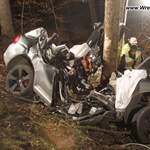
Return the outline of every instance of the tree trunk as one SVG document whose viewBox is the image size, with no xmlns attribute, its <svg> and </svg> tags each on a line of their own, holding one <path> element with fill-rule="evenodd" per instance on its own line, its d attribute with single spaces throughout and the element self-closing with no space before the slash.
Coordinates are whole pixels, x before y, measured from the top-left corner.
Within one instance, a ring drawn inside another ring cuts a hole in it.
<svg viewBox="0 0 150 150">
<path fill-rule="evenodd" d="M 108 83 L 111 73 L 116 71 L 117 69 L 117 57 L 118 49 L 119 31 L 119 25 L 120 9 L 117 8 L 120 8 L 120 0 L 115 0 L 109 1 L 111 0 L 105 0 L 105 18 L 104 22 L 105 26 L 104 33 L 105 33 L 104 38 L 104 51 L 103 55 L 104 65 L 102 70 L 101 83 L 102 86 L 106 86 L 107 82 Z"/>
<path fill-rule="evenodd" d="M 2 42 L 4 42 L 4 44 L 8 44 L 8 42 L 12 42 L 11 39 L 12 41 L 15 37 L 14 29 L 13 27 L 12 18 L 10 6 L 9 0 L 0 0 L 0 16 L 1 30 L 2 38 Z"/>
<path fill-rule="evenodd" d="M 93 27 L 94 23 L 98 22 L 96 10 L 95 5 L 95 1 L 93 0 L 89 0 L 90 16 L 91 16 L 91 24 Z"/>
</svg>

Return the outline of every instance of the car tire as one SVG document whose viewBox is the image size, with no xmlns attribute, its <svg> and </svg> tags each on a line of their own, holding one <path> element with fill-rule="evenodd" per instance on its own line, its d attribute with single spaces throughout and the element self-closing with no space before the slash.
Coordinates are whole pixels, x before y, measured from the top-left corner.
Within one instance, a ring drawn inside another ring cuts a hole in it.
<svg viewBox="0 0 150 150">
<path fill-rule="evenodd" d="M 9 72 L 6 78 L 6 88 L 13 94 L 23 96 L 27 95 L 31 95 L 32 92 L 33 94 L 33 83 L 34 75 L 33 70 L 30 66 L 26 65 L 16 65 L 18 66 L 14 66 Z"/>
<path fill-rule="evenodd" d="M 143 107 L 140 111 L 135 114 L 132 120 L 132 126 L 131 130 L 132 134 L 138 142 L 145 144 L 146 144 L 150 143 L 150 106 L 145 106 L 147 107 Z"/>
</svg>

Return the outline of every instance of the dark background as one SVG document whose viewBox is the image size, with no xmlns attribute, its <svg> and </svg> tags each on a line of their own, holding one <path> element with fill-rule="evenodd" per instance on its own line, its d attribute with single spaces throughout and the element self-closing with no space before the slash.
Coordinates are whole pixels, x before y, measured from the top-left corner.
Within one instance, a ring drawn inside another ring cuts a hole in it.
<svg viewBox="0 0 150 150">
<path fill-rule="evenodd" d="M 91 22 L 89 3 L 84 0 L 84 2 L 80 1 L 64 0 L 53 0 L 54 11 L 55 13 L 55 19 L 54 14 L 52 10 L 52 5 L 50 0 L 25 0 L 24 6 L 23 21 L 23 33 L 27 32 L 31 30 L 42 26 L 47 30 L 50 36 L 53 32 L 57 32 L 59 35 L 59 43 L 66 43 L 70 48 L 72 45 L 79 44 L 85 42 L 88 38 L 93 29 L 93 25 Z M 149 42 L 148 38 L 143 35 L 146 34 L 149 38 L 150 31 L 149 33 L 149 17 L 150 11 L 127 11 L 127 20 L 126 25 L 130 30 L 126 31 L 125 42 L 132 36 L 138 37 L 138 42 L 139 46 L 143 46 L 145 48 Z M 21 32 L 21 19 L 23 7 L 23 0 L 10 0 L 11 7 L 14 26 L 16 35 Z M 98 22 L 104 22 L 104 12 L 105 0 L 94 0 L 95 4 L 95 7 L 97 15 Z M 129 6 L 138 6 L 145 5 L 143 0 L 129 0 Z M 57 27 L 55 26 L 57 21 Z"/>
</svg>

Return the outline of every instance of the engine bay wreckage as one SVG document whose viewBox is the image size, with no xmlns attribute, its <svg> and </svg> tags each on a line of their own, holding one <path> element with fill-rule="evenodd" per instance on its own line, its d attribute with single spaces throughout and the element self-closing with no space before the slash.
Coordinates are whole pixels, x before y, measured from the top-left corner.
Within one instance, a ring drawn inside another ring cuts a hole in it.
<svg viewBox="0 0 150 150">
<path fill-rule="evenodd" d="M 9 72 L 6 79 L 6 88 L 16 97 L 29 102 L 38 103 L 42 102 L 53 110 L 52 112 L 58 112 L 75 121 L 80 125 L 86 125 L 106 127 L 111 122 L 119 122 L 116 118 L 116 110 L 115 105 L 117 96 L 114 88 L 117 78 L 116 76 L 112 77 L 109 84 L 100 90 L 98 90 L 92 85 L 89 77 L 100 76 L 101 71 L 100 67 L 104 64 L 102 59 L 103 53 L 104 31 L 104 25 L 100 23 L 95 24 L 93 32 L 85 43 L 78 45 L 76 45 L 69 49 L 65 44 L 56 46 L 54 43 L 58 36 L 55 32 L 51 37 L 48 37 L 47 31 L 42 27 L 36 29 L 22 35 L 18 35 L 14 42 L 9 45 L 4 54 L 4 61 Z M 144 67 L 150 59 L 146 59 L 135 71 L 141 71 L 146 77 L 142 76 L 131 93 L 130 100 L 128 100 L 128 105 L 121 111 L 118 112 L 121 117 L 120 121 L 130 128 L 136 140 L 142 143 L 150 143 L 149 134 L 150 136 L 150 122 L 149 118 L 150 114 L 150 82 L 149 75 L 147 76 L 148 70 L 144 68 Z M 120 38 L 123 34 L 123 31 L 125 31 L 125 27 L 123 25 L 120 29 Z M 35 97 L 37 100 L 32 100 L 27 98 L 28 95 Z M 125 74 L 118 78 L 122 80 Z M 131 78 L 133 75 L 131 72 L 130 74 Z M 148 69 L 149 65 L 147 65 Z"/>
</svg>

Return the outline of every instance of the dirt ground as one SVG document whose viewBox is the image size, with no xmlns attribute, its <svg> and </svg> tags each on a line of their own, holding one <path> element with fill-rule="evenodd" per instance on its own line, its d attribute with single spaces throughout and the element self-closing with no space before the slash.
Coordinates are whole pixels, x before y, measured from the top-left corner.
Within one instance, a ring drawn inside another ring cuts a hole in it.
<svg viewBox="0 0 150 150">
<path fill-rule="evenodd" d="M 130 133 L 130 131 L 124 130 L 122 133 L 122 128 L 119 128 L 113 124 L 109 126 L 109 130 L 92 127 L 80 127 L 74 122 L 65 118 L 65 117 L 59 114 L 55 113 L 53 115 L 49 113 L 49 108 L 41 104 L 34 104 L 25 102 L 14 97 L 10 93 L 6 92 L 5 83 L 6 76 L 8 72 L 5 66 L 3 59 L 3 54 L 4 53 L 0 52 L 0 149 L 3 150 L 64 150 L 68 149 L 77 150 L 119 150 L 136 149 L 140 150 L 148 149 L 143 145 L 138 145 Z"/>
</svg>

